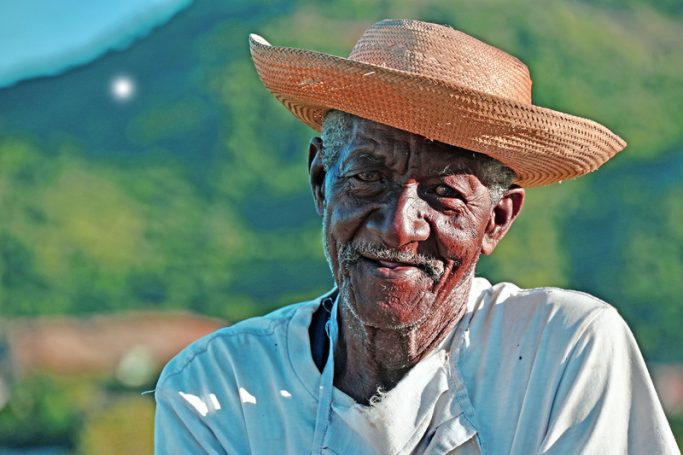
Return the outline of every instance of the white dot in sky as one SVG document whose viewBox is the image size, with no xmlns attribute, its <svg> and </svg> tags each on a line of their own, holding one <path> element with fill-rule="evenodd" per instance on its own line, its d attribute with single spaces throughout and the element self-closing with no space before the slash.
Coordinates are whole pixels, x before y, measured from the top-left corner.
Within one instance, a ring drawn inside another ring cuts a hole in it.
<svg viewBox="0 0 683 455">
<path fill-rule="evenodd" d="M 126 101 L 132 98 L 135 93 L 135 83 L 130 77 L 126 76 L 118 76 L 111 80 L 110 90 L 112 95 L 116 100 L 121 101 Z"/>
</svg>

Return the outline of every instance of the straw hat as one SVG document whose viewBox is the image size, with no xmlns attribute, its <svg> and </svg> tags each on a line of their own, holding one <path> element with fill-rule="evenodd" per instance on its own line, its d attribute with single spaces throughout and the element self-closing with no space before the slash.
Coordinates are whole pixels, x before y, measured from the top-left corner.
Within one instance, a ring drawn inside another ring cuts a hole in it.
<svg viewBox="0 0 683 455">
<path fill-rule="evenodd" d="M 413 20 L 383 20 L 370 27 L 355 45 L 348 59 L 308 50 L 272 46 L 259 35 L 250 35 L 251 54 L 260 78 L 269 91 L 302 121 L 319 131 L 325 113 L 332 108 L 442 142 L 489 155 L 517 172 L 516 183 L 526 187 L 544 185 L 577 177 L 595 170 L 627 145 L 621 138 L 596 122 L 531 104 L 531 81 L 528 68 L 515 57 L 450 27 Z"/>
</svg>

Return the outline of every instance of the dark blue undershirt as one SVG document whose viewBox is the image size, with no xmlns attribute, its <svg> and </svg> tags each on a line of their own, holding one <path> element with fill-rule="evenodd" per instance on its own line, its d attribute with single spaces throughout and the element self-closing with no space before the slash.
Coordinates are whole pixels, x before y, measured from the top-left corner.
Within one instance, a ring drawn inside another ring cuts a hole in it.
<svg viewBox="0 0 683 455">
<path fill-rule="evenodd" d="M 326 332 L 325 327 L 330 318 L 335 296 L 334 295 L 323 298 L 319 307 L 312 316 L 311 323 L 309 327 L 309 335 L 311 348 L 311 352 L 315 365 L 322 374 L 326 362 L 329 349 L 329 339 Z"/>
</svg>

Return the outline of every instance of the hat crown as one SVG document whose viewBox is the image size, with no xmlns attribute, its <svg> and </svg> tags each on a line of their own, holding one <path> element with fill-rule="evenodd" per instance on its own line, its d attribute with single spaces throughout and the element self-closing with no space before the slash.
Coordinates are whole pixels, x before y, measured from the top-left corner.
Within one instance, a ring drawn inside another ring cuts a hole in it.
<svg viewBox="0 0 683 455">
<path fill-rule="evenodd" d="M 350 53 L 348 59 L 401 71 L 434 79 L 523 103 L 531 104 L 531 80 L 527 66 L 509 54 L 450 27 L 416 20 L 388 19 L 376 23 L 365 31 Z"/>
</svg>

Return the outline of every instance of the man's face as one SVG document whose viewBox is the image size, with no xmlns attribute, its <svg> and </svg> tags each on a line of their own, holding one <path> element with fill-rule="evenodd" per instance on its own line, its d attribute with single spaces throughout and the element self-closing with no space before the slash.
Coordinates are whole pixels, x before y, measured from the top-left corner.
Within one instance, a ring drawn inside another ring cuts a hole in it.
<svg viewBox="0 0 683 455">
<path fill-rule="evenodd" d="M 472 155 L 457 153 L 452 147 L 403 131 L 362 119 L 355 119 L 347 141 L 336 161 L 327 171 L 319 187 L 319 205 L 322 210 L 325 249 L 333 274 L 342 294 L 343 302 L 365 324 L 373 327 L 399 329 L 416 325 L 428 317 L 447 313 L 455 293 L 467 293 L 478 257 L 495 224 L 495 208 L 488 189 L 473 172 L 474 167 Z"/>
</svg>

